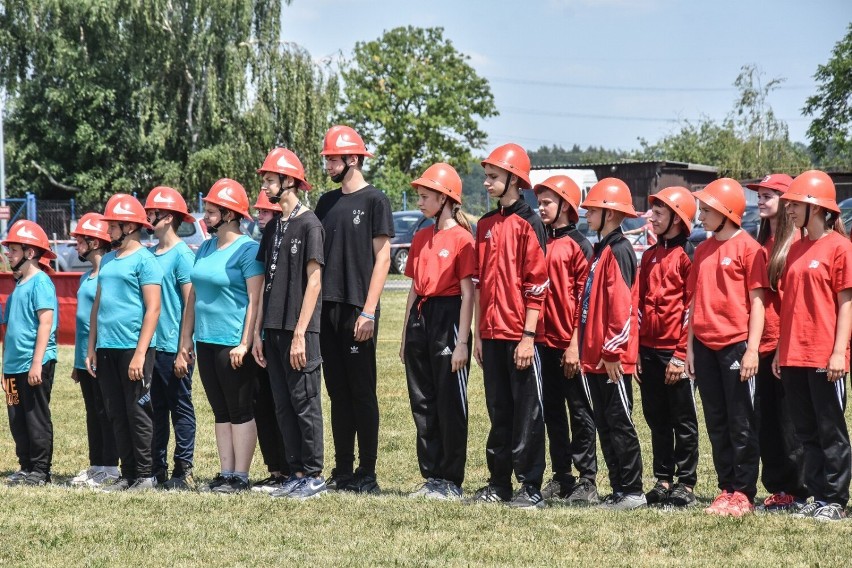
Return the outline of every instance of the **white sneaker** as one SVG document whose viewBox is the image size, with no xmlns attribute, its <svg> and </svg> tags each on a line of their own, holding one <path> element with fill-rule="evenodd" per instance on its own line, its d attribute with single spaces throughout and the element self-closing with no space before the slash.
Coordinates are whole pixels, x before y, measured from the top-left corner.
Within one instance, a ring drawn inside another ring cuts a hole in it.
<svg viewBox="0 0 852 568">
<path fill-rule="evenodd" d="M 71 481 L 71 485 L 80 486 L 84 486 L 89 484 L 87 482 L 100 472 L 102 472 L 104 468 L 97 466 L 92 466 L 88 468 L 79 472 Z"/>
</svg>

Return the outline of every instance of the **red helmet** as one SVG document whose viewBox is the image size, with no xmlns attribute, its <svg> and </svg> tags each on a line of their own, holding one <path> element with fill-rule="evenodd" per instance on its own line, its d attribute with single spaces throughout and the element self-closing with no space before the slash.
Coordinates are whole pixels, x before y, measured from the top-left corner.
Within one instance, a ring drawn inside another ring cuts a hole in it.
<svg viewBox="0 0 852 568">
<path fill-rule="evenodd" d="M 531 187 L 529 175 L 531 167 L 529 156 L 521 146 L 513 143 L 508 143 L 495 148 L 486 159 L 480 163 L 483 167 L 487 164 L 493 165 L 519 177 L 519 189 L 526 189 Z"/>
<path fill-rule="evenodd" d="M 837 213 L 841 213 L 836 201 L 836 188 L 830 176 L 824 172 L 817 170 L 810 170 L 804 172 L 795 178 L 787 191 L 780 197 L 785 200 L 802 202 L 819 206 Z"/>
<path fill-rule="evenodd" d="M 104 221 L 122 223 L 130 222 L 139 224 L 147 228 L 153 228 L 147 219 L 147 215 L 145 210 L 141 203 L 133 196 L 119 193 L 114 195 L 108 200 L 103 217 Z"/>
<path fill-rule="evenodd" d="M 108 244 L 112 240 L 108 233 L 108 224 L 103 218 L 103 216 L 97 213 L 91 212 L 85 214 L 78 222 L 74 230 L 70 235 L 74 237 L 78 236 L 98 239 Z"/>
<path fill-rule="evenodd" d="M 222 178 L 213 184 L 203 201 L 238 213 L 248 219 L 252 218 L 249 212 L 249 201 L 245 190 L 243 186 L 234 180 L 227 178 Z"/>
<path fill-rule="evenodd" d="M 651 205 L 658 201 L 666 205 L 675 213 L 679 216 L 685 226 L 687 235 L 691 232 L 692 224 L 697 208 L 693 194 L 687 188 L 679 186 L 674 186 L 661 189 L 658 193 L 649 196 L 648 200 Z"/>
<path fill-rule="evenodd" d="M 711 182 L 703 189 L 693 193 L 694 197 L 725 216 L 739 226 L 741 224 L 746 204 L 744 192 L 742 187 L 737 181 L 730 178 L 721 178 Z"/>
<path fill-rule="evenodd" d="M 308 191 L 313 188 L 306 180 L 305 171 L 303 166 L 297 155 L 293 152 L 284 148 L 274 148 L 266 157 L 261 168 L 256 171 L 261 175 L 265 172 L 271 172 L 281 175 L 290 176 L 297 180 L 301 189 Z"/>
<path fill-rule="evenodd" d="M 587 208 L 593 207 L 598 208 L 609 209 L 623 213 L 628 217 L 635 218 L 639 216 L 634 207 L 632 201 L 632 195 L 627 185 L 622 180 L 615 178 L 604 178 L 594 185 L 589 191 L 580 207 Z"/>
<path fill-rule="evenodd" d="M 786 174 L 771 174 L 766 176 L 758 183 L 747 184 L 745 187 L 752 190 L 756 191 L 763 188 L 782 193 L 786 192 L 794 178 Z"/>
<path fill-rule="evenodd" d="M 195 221 L 194 217 L 190 215 L 185 201 L 182 195 L 176 190 L 170 187 L 164 186 L 156 186 L 149 194 L 144 205 L 145 210 L 156 210 L 167 211 L 180 214 L 184 222 L 191 223 Z"/>
<path fill-rule="evenodd" d="M 48 238 L 44 230 L 37 223 L 27 220 L 18 220 L 10 227 L 6 239 L 1 243 L 5 246 L 12 244 L 18 244 L 27 247 L 37 248 L 43 251 L 43 257 L 50 259 L 56 258 L 56 254 L 51 249 Z"/>
<path fill-rule="evenodd" d="M 259 210 L 267 210 L 275 212 L 282 212 L 281 204 L 274 204 L 270 202 L 267 195 L 265 191 L 261 190 L 253 207 Z"/>
<path fill-rule="evenodd" d="M 548 189 L 554 192 L 569 204 L 569 218 L 570 222 L 575 223 L 579 220 L 579 214 L 578 210 L 581 199 L 581 190 L 573 180 L 569 176 L 563 175 L 557 175 L 547 178 L 542 183 L 536 184 L 533 188 L 537 193 L 543 189 Z"/>
<path fill-rule="evenodd" d="M 359 155 L 367 157 L 373 157 L 373 154 L 367 151 L 366 147 L 362 139 L 355 130 L 350 127 L 342 125 L 334 125 L 327 132 L 324 139 L 323 149 L 321 155 L 325 156 L 334 155 Z"/>
<path fill-rule="evenodd" d="M 435 163 L 427 168 L 420 177 L 411 182 L 411 186 L 415 188 L 419 186 L 447 195 L 450 199 L 459 204 L 461 203 L 462 195 L 462 181 L 456 170 L 451 165 L 444 163 Z"/>
</svg>

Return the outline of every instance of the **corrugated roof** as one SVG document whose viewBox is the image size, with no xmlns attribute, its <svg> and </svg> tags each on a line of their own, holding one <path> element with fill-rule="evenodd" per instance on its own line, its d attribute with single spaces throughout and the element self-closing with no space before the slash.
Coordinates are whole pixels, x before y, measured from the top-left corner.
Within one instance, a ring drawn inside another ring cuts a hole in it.
<svg viewBox="0 0 852 568">
<path fill-rule="evenodd" d="M 532 166 L 531 170 L 544 169 L 557 169 L 561 168 L 568 169 L 585 169 L 597 167 L 643 164 L 660 164 L 672 167 L 697 171 L 704 171 L 712 173 L 718 173 L 718 168 L 714 166 L 667 160 L 623 160 L 621 161 L 590 163 L 559 164 L 545 165 L 536 165 Z"/>
</svg>

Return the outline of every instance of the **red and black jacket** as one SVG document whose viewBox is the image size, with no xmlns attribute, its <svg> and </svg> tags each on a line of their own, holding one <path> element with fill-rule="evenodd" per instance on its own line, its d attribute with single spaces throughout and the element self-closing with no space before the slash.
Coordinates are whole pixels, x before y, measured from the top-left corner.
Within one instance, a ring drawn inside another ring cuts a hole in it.
<svg viewBox="0 0 852 568">
<path fill-rule="evenodd" d="M 632 245 L 618 228 L 594 245 L 594 256 L 591 260 L 582 298 L 580 318 L 580 355 L 583 373 L 605 374 L 603 367 L 598 368 L 598 364 L 602 359 L 608 362 L 620 361 L 625 374 L 634 374 L 638 355 L 638 324 L 637 319 L 638 285 L 636 260 Z"/>
<path fill-rule="evenodd" d="M 638 300 L 639 342 L 641 346 L 657 349 L 674 351 L 674 356 L 685 360 L 688 335 L 688 315 L 692 295 L 687 290 L 687 283 L 692 265 L 693 246 L 688 240 L 686 234 L 681 233 L 672 239 L 668 240 L 662 239 L 644 253 L 640 266 Z"/>
<path fill-rule="evenodd" d="M 550 283 L 544 309 L 538 321 L 536 342 L 554 348 L 563 350 L 568 348 L 579 322 L 579 305 L 585 283 L 588 267 L 588 262 L 593 253 L 591 243 L 572 225 L 551 231 L 547 244 L 546 261 Z"/>
<path fill-rule="evenodd" d="M 480 314 L 479 327 L 481 338 L 519 341 L 523 334 L 527 308 L 542 310 L 549 283 L 547 275 L 544 252 L 546 235 L 541 219 L 523 200 L 517 200 L 514 204 L 491 211 L 481 218 L 477 225 L 476 246 L 476 275 L 473 282 L 479 291 Z"/>
</svg>

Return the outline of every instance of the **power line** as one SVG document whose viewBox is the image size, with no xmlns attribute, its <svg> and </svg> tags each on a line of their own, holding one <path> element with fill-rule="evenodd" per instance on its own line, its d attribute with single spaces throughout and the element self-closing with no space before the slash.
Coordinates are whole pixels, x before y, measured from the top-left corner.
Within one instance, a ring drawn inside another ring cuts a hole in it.
<svg viewBox="0 0 852 568">
<path fill-rule="evenodd" d="M 594 85 L 573 83 L 518 79 L 499 77 L 492 77 L 488 79 L 493 82 L 519 85 L 571 89 L 589 90 L 651 92 L 730 92 L 737 91 L 736 87 L 674 87 L 642 86 L 608 85 Z M 775 86 L 775 90 L 808 90 L 815 89 L 813 85 L 782 85 Z"/>
</svg>

